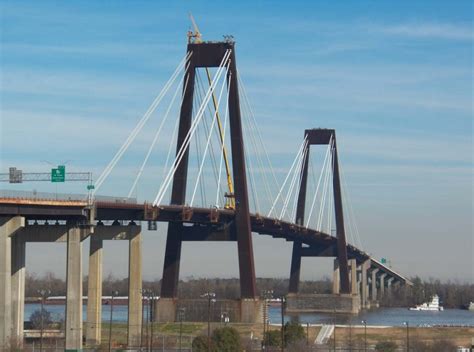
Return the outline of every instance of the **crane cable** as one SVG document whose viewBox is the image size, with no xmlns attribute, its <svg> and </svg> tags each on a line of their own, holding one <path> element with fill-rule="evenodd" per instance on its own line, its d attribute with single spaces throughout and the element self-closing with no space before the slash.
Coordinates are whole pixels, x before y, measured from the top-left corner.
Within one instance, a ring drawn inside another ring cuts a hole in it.
<svg viewBox="0 0 474 352">
<path fill-rule="evenodd" d="M 192 206 L 194 202 L 195 197 L 199 181 L 201 178 L 203 168 L 204 164 L 208 151 L 212 134 L 216 120 L 217 119 L 213 119 L 208 136 L 203 154 L 203 155 L 199 168 L 197 177 L 197 181 L 195 185 L 190 203 L 190 206 Z M 216 114 L 217 114 L 218 108 L 221 101 L 221 100 L 225 86 L 225 82 L 223 82 L 219 95 L 219 98 L 217 104 Z M 228 102 L 229 95 L 227 92 L 227 100 Z"/>
</svg>

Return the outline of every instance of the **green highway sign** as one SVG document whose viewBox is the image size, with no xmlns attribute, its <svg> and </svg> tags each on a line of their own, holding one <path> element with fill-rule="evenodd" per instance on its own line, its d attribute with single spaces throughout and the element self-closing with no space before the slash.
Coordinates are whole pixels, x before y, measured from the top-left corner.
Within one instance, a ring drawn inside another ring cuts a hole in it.
<svg viewBox="0 0 474 352">
<path fill-rule="evenodd" d="M 91 190 L 95 189 L 95 186 L 93 185 L 87 185 L 87 190 Z"/>
<path fill-rule="evenodd" d="M 56 168 L 51 169 L 51 182 L 65 182 L 65 167 L 64 165 L 60 165 Z"/>
</svg>

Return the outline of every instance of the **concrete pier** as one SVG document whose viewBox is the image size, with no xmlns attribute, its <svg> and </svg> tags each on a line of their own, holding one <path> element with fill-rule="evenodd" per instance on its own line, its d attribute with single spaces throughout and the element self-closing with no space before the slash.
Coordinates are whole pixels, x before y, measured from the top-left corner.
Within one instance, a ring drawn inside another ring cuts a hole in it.
<svg viewBox="0 0 474 352">
<path fill-rule="evenodd" d="M 340 271 L 338 259 L 336 259 L 338 258 L 334 259 L 334 263 L 333 280 L 333 294 L 339 294 L 340 292 Z"/>
<path fill-rule="evenodd" d="M 378 298 L 377 295 L 377 274 L 379 270 L 380 269 L 373 269 L 371 273 L 371 300 L 374 302 L 376 302 Z"/>
<path fill-rule="evenodd" d="M 82 263 L 82 250 L 81 233 L 83 230 L 77 227 L 72 227 L 68 230 L 67 241 L 67 257 L 66 280 L 67 289 L 65 327 L 65 350 L 78 350 L 82 349 Z"/>
<path fill-rule="evenodd" d="M 349 260 L 350 274 L 351 290 L 351 294 L 356 295 L 358 295 L 357 278 L 357 266 L 356 261 L 355 259 L 351 259 Z"/>
<path fill-rule="evenodd" d="M 380 293 L 380 297 L 381 299 L 384 295 L 385 293 L 385 277 L 388 275 L 384 273 L 379 276 L 379 281 Z"/>
<path fill-rule="evenodd" d="M 240 323 L 252 323 L 263 322 L 263 302 L 258 299 L 240 299 Z"/>
<path fill-rule="evenodd" d="M 22 236 L 21 232 L 17 232 L 12 238 L 12 254 L 11 283 L 12 317 L 12 335 L 16 340 L 16 345 L 22 345 L 24 333 L 23 327 L 24 323 L 24 312 L 25 290 L 25 254 L 26 244 Z"/>
<path fill-rule="evenodd" d="M 129 286 L 128 325 L 128 348 L 140 347 L 142 315 L 142 251 L 141 232 L 135 232 L 129 239 Z M 131 225 L 133 227 L 137 226 Z"/>
<path fill-rule="evenodd" d="M 252 323 L 263 323 L 263 314 L 264 304 L 263 300 L 255 299 L 244 299 L 234 300 L 217 298 L 215 302 L 211 303 L 210 311 L 208 305 L 209 303 L 207 298 L 191 299 L 182 299 L 160 298 L 157 303 L 155 310 L 157 321 L 162 322 L 175 322 L 178 318 L 176 313 L 178 308 L 184 308 L 186 316 L 186 320 L 191 321 L 196 321 L 205 322 L 208 318 L 208 314 L 210 314 L 210 320 L 214 322 L 219 322 L 222 318 L 221 316 L 223 312 L 226 312 L 231 322 Z"/>
<path fill-rule="evenodd" d="M 108 240 L 127 240 L 129 247 L 129 288 L 128 293 L 129 299 L 127 339 L 129 348 L 140 347 L 142 320 L 142 254 L 141 227 L 133 223 L 129 225 L 121 225 L 117 223 L 109 226 L 98 223 L 91 238 L 89 258 L 88 297 L 86 335 L 86 342 L 87 346 L 92 347 L 99 345 L 101 341 L 101 324 L 102 318 L 101 303 L 101 298 L 103 293 L 102 284 L 102 269 L 103 241 Z M 104 294 L 110 295 L 112 293 L 108 292 Z"/>
<path fill-rule="evenodd" d="M 365 309 L 369 307 L 368 294 L 368 270 L 370 267 L 370 260 L 367 260 L 361 264 L 361 306 L 364 310 Z"/>
<path fill-rule="evenodd" d="M 176 314 L 177 304 L 178 300 L 173 298 L 160 298 L 155 306 L 155 312 L 154 316 L 156 317 L 156 322 L 174 322 L 176 318 Z"/>
<path fill-rule="evenodd" d="M 287 296 L 286 307 L 286 311 L 288 314 L 311 313 L 334 313 L 357 314 L 360 310 L 360 301 L 359 296 L 350 294 L 290 294 Z"/>
<path fill-rule="evenodd" d="M 103 239 L 98 238 L 97 234 L 93 234 L 90 239 L 89 265 L 88 282 L 87 320 L 86 329 L 86 342 L 87 346 L 98 346 L 101 342 L 102 293 L 102 266 L 103 244 Z"/>
<path fill-rule="evenodd" d="M 25 225 L 24 217 L 0 217 L 0 346 L 8 346 L 12 336 L 12 295 L 12 259 L 11 255 L 12 245 L 12 236 Z"/>
<path fill-rule="evenodd" d="M 392 281 L 395 279 L 392 277 L 388 279 L 387 282 L 387 290 L 389 297 L 392 293 Z"/>
</svg>

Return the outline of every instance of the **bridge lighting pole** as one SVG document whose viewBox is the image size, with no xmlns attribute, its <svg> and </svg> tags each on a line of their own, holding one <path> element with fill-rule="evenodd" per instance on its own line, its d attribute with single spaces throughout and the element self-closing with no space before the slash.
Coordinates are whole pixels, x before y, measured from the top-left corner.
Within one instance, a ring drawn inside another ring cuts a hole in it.
<svg viewBox="0 0 474 352">
<path fill-rule="evenodd" d="M 309 322 L 308 323 L 307 321 L 306 326 L 307 324 L 306 329 L 307 327 L 306 332 L 306 345 L 309 346 Z"/>
<path fill-rule="evenodd" d="M 208 352 L 212 351 L 211 350 L 210 328 L 211 317 L 210 313 L 211 309 L 211 303 L 215 303 L 216 301 L 215 296 L 216 298 L 216 294 L 208 291 L 200 297 L 207 298 L 208 302 L 208 329 L 207 338 Z"/>
<path fill-rule="evenodd" d="M 184 319 L 185 313 L 185 309 L 184 307 L 180 307 L 178 312 L 178 316 L 180 324 L 179 341 L 179 351 L 181 352 L 182 350 L 182 324 Z"/>
<path fill-rule="evenodd" d="M 364 324 L 364 351 L 367 351 L 367 322 L 366 320 L 362 320 L 362 324 Z"/>
<path fill-rule="evenodd" d="M 147 341 L 148 335 L 146 330 L 147 328 L 146 305 L 146 298 L 147 290 L 143 288 L 140 292 L 142 296 L 141 298 L 142 302 L 142 317 L 141 338 L 141 344 L 140 342 L 141 347 L 145 347 L 146 350 L 147 346 Z"/>
<path fill-rule="evenodd" d="M 264 302 L 263 313 L 263 331 L 262 348 L 266 348 L 266 336 L 267 328 L 266 330 L 268 317 L 267 318 L 268 312 L 268 299 L 272 298 L 273 296 L 273 290 L 264 290 L 263 293 Z"/>
<path fill-rule="evenodd" d="M 352 352 L 352 323 L 350 320 L 349 325 L 349 351 Z"/>
<path fill-rule="evenodd" d="M 284 351 L 285 343 L 284 324 L 284 311 L 286 302 L 286 298 L 287 297 L 283 296 L 281 298 L 281 350 L 282 352 Z"/>
<path fill-rule="evenodd" d="M 150 310 L 150 329 L 151 331 L 150 336 L 151 334 L 150 341 L 150 351 L 153 351 L 153 336 L 154 330 L 153 332 L 154 324 L 154 314 L 153 316 L 154 309 L 155 291 L 151 290 L 150 289 L 150 293 L 151 299 L 149 308 Z"/>
<path fill-rule="evenodd" d="M 336 308 L 334 308 L 333 323 L 334 321 L 334 333 L 333 331 L 334 337 L 334 351 L 336 351 Z"/>
<path fill-rule="evenodd" d="M 147 289 L 145 289 L 145 294 L 146 312 L 146 318 L 145 316 L 146 322 L 145 330 L 146 332 L 146 349 L 148 352 L 149 348 L 149 313 L 150 309 L 149 304 L 148 305 L 150 294 L 149 296 L 150 291 Z"/>
<path fill-rule="evenodd" d="M 109 335 L 108 348 L 109 352 L 111 352 L 112 334 L 112 327 L 113 313 L 114 299 L 117 295 L 118 297 L 118 291 L 112 291 L 111 300 L 110 318 L 109 323 Z"/>
<path fill-rule="evenodd" d="M 44 323 L 44 301 L 51 293 L 51 291 L 42 289 L 37 291 L 41 298 L 41 302 L 40 319 L 40 352 L 42 352 L 43 348 L 43 343 Z"/>
<path fill-rule="evenodd" d="M 140 335 L 141 333 L 140 340 L 140 347 L 143 347 L 144 343 L 144 336 L 145 318 L 145 301 L 144 296 L 145 290 L 143 289 L 139 291 L 142 295 L 141 299 L 142 303 L 142 309 L 141 328 Z"/>
<path fill-rule="evenodd" d="M 409 350 L 409 322 L 407 321 L 402 324 L 406 326 L 406 342 L 407 346 L 406 351 L 408 352 Z"/>
<path fill-rule="evenodd" d="M 142 299 L 142 317 L 141 343 L 143 346 L 143 320 L 145 320 L 145 346 L 147 350 L 152 350 L 153 336 L 153 328 L 152 311 L 153 307 L 154 291 L 150 289 L 141 289 Z M 145 300 L 145 303 L 143 303 L 143 300 Z M 148 334 L 150 330 L 150 335 Z"/>
</svg>

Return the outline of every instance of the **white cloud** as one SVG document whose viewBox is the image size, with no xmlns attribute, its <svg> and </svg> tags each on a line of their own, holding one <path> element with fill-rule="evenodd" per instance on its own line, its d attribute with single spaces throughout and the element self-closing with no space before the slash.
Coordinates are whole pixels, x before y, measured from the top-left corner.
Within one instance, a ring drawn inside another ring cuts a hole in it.
<svg viewBox="0 0 474 352">
<path fill-rule="evenodd" d="M 415 38 L 458 40 L 466 40 L 471 41 L 474 37 L 472 26 L 466 25 L 457 25 L 445 23 L 407 23 L 403 24 L 373 27 L 383 33 L 391 35 L 397 35 Z"/>
</svg>

